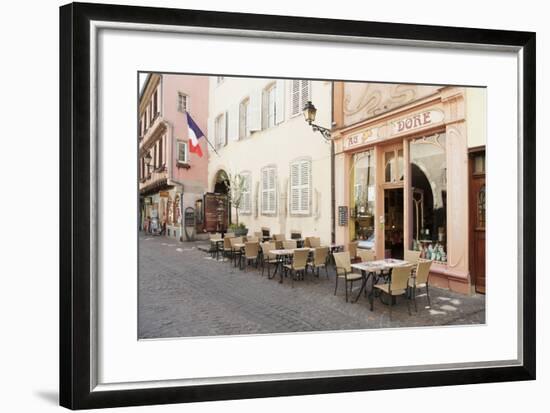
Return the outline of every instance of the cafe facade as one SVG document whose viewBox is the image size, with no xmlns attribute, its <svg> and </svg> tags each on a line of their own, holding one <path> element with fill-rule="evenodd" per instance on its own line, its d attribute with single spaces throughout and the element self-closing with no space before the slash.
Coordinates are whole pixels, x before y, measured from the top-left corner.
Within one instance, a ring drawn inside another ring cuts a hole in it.
<svg viewBox="0 0 550 413">
<path fill-rule="evenodd" d="M 335 242 L 344 244 L 357 240 L 360 248 L 374 249 L 377 258 L 403 258 L 405 250 L 421 251 L 421 257 L 433 260 L 430 279 L 433 284 L 459 292 L 485 291 L 485 186 L 486 90 L 482 88 L 371 83 L 335 82 L 333 88 L 333 134 L 335 149 L 334 167 L 336 220 L 335 227 Z"/>
</svg>

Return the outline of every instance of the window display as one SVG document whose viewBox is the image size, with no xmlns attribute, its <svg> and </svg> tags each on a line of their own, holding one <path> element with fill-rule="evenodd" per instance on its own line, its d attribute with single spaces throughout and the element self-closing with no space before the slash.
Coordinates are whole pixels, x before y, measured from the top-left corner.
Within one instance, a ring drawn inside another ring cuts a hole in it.
<svg viewBox="0 0 550 413">
<path fill-rule="evenodd" d="M 359 246 L 363 248 L 374 249 L 374 226 L 375 204 L 375 179 L 374 154 L 372 150 L 354 154 L 352 168 L 353 179 L 352 198 L 351 203 L 353 219 L 351 227 L 352 231 L 352 238 L 359 240 Z"/>
<path fill-rule="evenodd" d="M 446 137 L 444 133 L 437 133 L 430 136 L 421 137 L 410 142 L 411 185 L 412 201 L 412 219 L 413 223 L 412 242 L 411 249 L 421 251 L 421 257 L 445 263 L 447 262 L 447 222 L 446 217 L 447 213 L 446 144 Z"/>
</svg>

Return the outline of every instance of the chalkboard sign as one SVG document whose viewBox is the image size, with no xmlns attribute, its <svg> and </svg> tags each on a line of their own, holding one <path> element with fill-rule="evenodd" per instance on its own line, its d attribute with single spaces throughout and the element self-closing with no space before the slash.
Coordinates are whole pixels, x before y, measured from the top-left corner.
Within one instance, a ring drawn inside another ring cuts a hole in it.
<svg viewBox="0 0 550 413">
<path fill-rule="evenodd" d="M 185 210 L 184 218 L 184 222 L 186 227 L 194 227 L 195 225 L 195 210 L 191 207 L 187 207 Z"/>
<path fill-rule="evenodd" d="M 348 207 L 346 206 L 339 206 L 338 209 L 338 225 L 341 226 L 347 226 L 348 222 Z"/>
</svg>

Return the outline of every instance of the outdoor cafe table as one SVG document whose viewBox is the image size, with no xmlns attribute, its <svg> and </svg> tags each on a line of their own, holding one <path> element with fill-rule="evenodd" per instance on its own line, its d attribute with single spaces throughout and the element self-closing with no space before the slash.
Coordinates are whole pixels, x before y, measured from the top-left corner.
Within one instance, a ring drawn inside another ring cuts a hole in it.
<svg viewBox="0 0 550 413">
<path fill-rule="evenodd" d="M 277 260 L 277 265 L 274 272 L 272 277 L 270 278 L 274 278 L 276 273 L 277 273 L 278 268 L 280 271 L 280 279 L 279 283 L 283 283 L 283 274 L 282 267 L 285 258 L 293 255 L 294 253 L 294 249 L 275 249 L 270 251 L 270 253 L 276 256 Z"/>
<path fill-rule="evenodd" d="M 354 269 L 360 270 L 362 275 L 362 284 L 358 294 L 354 302 L 358 300 L 361 294 L 366 288 L 369 278 L 373 277 L 372 285 L 376 283 L 377 276 L 376 274 L 380 272 L 389 271 L 391 277 L 391 270 L 396 267 L 404 266 L 411 264 L 407 261 L 391 258 L 380 260 L 363 262 L 359 263 L 351 264 L 351 268 Z M 370 309 L 372 312 L 373 308 L 374 292 L 372 288 L 369 294 Z"/>
</svg>

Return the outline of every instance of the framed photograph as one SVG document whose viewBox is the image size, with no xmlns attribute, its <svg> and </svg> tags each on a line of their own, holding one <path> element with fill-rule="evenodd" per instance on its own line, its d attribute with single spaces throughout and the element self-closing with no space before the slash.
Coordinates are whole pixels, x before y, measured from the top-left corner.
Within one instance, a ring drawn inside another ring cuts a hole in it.
<svg viewBox="0 0 550 413">
<path fill-rule="evenodd" d="M 535 33 L 110 5 L 73 3 L 60 8 L 60 405 L 76 409 L 313 394 L 535 379 Z"/>
</svg>

